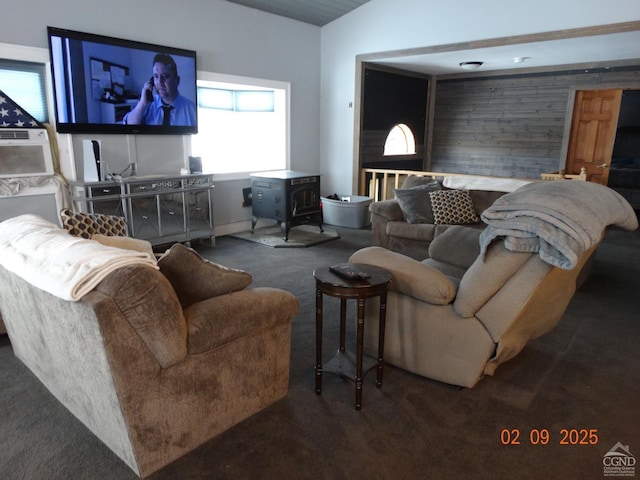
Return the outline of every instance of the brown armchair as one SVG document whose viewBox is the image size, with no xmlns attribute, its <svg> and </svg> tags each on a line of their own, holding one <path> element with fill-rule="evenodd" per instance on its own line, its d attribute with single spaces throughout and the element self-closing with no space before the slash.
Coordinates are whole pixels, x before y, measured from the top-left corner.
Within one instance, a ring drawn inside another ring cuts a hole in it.
<svg viewBox="0 0 640 480">
<path fill-rule="evenodd" d="M 112 271 L 92 290 L 77 301 L 70 301 L 38 288 L 7 268 L 0 254 L 0 310 L 15 353 L 63 405 L 81 421 L 135 472 L 142 477 L 147 476 L 208 440 L 285 396 L 288 391 L 291 327 L 292 318 L 298 313 L 298 300 L 291 294 L 279 289 L 263 287 L 247 288 L 252 280 L 250 274 L 205 261 L 195 251 L 177 243 L 158 262 L 159 270 L 148 265 L 130 264 Z M 62 235 L 64 241 L 68 237 L 69 249 L 80 248 L 78 238 Z M 0 227 L 0 241 L 12 233 Z"/>
</svg>

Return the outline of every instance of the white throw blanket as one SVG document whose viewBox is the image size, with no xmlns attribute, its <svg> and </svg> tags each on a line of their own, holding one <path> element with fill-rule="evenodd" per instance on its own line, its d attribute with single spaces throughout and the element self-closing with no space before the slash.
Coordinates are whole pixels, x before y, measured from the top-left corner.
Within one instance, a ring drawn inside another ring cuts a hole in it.
<svg viewBox="0 0 640 480">
<path fill-rule="evenodd" d="M 606 226 L 615 225 L 628 230 L 635 230 L 638 226 L 638 220 L 632 207 L 620 194 L 603 185 L 575 180 L 562 180 L 531 183 L 497 199 L 492 206 L 482 213 L 481 218 L 488 226 L 480 236 L 481 255 L 484 255 L 487 247 L 496 237 L 503 237 L 506 249 L 517 252 L 537 252 L 542 260 L 552 265 L 565 269 L 575 268 L 581 254 L 599 242 Z"/>
<path fill-rule="evenodd" d="M 476 190 L 482 190 L 508 192 L 512 192 L 526 184 L 530 183 L 535 180 L 527 180 L 510 178 L 494 177 L 488 177 L 467 175 L 446 176 L 443 181 L 443 186 L 453 189 Z"/>
<path fill-rule="evenodd" d="M 94 288 L 111 272 L 127 265 L 145 265 L 158 269 L 155 258 L 151 254 L 105 246 L 93 241 L 71 236 L 67 231 L 35 215 L 27 214 L 0 222 L 0 265 L 21 277 L 33 285 L 63 299 L 77 301 Z"/>
</svg>

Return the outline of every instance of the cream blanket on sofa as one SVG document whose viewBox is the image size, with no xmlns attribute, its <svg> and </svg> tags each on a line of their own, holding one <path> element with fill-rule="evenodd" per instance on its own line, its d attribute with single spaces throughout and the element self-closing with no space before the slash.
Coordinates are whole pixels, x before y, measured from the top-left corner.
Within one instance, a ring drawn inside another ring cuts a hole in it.
<svg viewBox="0 0 640 480">
<path fill-rule="evenodd" d="M 480 236 L 481 253 L 484 254 L 487 247 L 495 238 L 502 237 L 508 250 L 519 252 L 537 252 L 543 261 L 563 269 L 571 269 L 575 267 L 581 254 L 600 241 L 605 228 L 609 225 L 615 225 L 628 230 L 635 230 L 638 226 L 638 220 L 632 207 L 622 196 L 610 188 L 596 183 L 568 180 L 530 183 L 496 200 L 493 205 L 482 213 L 481 218 L 488 226 Z"/>
<path fill-rule="evenodd" d="M 111 272 L 126 265 L 147 265 L 153 268 L 158 268 L 154 257 L 148 253 L 140 252 L 105 246 L 95 241 L 74 237 L 65 230 L 35 215 L 27 214 L 0 222 L 0 265 L 21 277 L 33 285 L 65 300 L 77 301 L 90 291 Z"/>
</svg>

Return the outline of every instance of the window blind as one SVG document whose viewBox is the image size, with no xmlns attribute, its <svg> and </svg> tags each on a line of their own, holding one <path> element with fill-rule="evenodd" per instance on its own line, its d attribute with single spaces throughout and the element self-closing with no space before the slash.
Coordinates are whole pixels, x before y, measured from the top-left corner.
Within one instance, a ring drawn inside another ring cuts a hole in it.
<svg viewBox="0 0 640 480">
<path fill-rule="evenodd" d="M 37 120 L 44 123 L 49 123 L 46 97 L 45 82 L 45 64 L 0 59 L 0 89 L 29 114 Z"/>
</svg>

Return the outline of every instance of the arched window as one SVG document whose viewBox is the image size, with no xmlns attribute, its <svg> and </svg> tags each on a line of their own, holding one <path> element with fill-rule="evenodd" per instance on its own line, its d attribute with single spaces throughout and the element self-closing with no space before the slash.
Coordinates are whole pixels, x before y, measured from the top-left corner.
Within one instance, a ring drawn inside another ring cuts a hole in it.
<svg viewBox="0 0 640 480">
<path fill-rule="evenodd" d="M 416 147 L 414 134 L 406 124 L 398 124 L 393 127 L 389 133 L 385 142 L 384 151 L 384 156 L 403 155 L 410 155 L 416 153 Z"/>
</svg>

